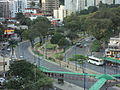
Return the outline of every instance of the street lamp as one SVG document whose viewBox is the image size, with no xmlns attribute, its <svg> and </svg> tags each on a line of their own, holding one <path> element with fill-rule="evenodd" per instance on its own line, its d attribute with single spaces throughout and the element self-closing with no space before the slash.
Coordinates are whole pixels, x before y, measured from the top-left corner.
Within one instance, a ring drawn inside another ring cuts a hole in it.
<svg viewBox="0 0 120 90">
<path fill-rule="evenodd" d="M 5 77 L 5 58 L 4 54 L 0 55 L 3 57 L 3 77 Z"/>
<path fill-rule="evenodd" d="M 104 74 L 106 74 L 106 61 L 104 59 Z M 105 57 L 104 56 L 104 58 L 105 58 Z"/>
<path fill-rule="evenodd" d="M 84 85 L 84 90 L 85 90 L 86 86 L 86 77 L 85 73 L 86 75 L 84 68 L 87 66 L 85 64 L 81 64 L 84 66 L 82 66 L 84 75 L 84 82 L 83 80 L 84 84 L 83 87 Z"/>
</svg>

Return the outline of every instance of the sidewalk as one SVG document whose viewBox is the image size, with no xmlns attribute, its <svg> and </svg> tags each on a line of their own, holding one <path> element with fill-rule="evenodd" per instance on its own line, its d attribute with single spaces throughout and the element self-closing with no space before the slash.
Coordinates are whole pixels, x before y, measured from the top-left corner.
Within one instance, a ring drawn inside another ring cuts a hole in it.
<svg viewBox="0 0 120 90">
<path fill-rule="evenodd" d="M 77 72 L 76 69 L 75 64 L 71 62 L 66 62 L 55 59 L 55 61 L 54 62 L 49 60 L 46 61 L 59 65 L 57 66 L 59 66 L 69 70 L 73 72 L 82 73 L 83 73 L 81 68 L 79 67 L 77 67 Z M 95 74 L 101 74 L 99 73 L 94 71 L 87 68 L 85 68 L 86 73 Z M 40 50 L 40 49 L 39 47 L 36 51 L 42 54 L 44 54 L 44 52 Z M 50 51 L 47 55 L 49 58 L 49 56 L 52 57 L 52 54 L 55 53 L 56 53 L 56 51 L 54 51 L 51 55 Z M 29 51 L 33 53 L 31 49 L 31 47 L 29 47 Z M 57 51 L 58 54 L 59 50 L 57 50 Z M 37 55 L 36 54 L 36 56 L 37 56 Z"/>
<path fill-rule="evenodd" d="M 57 80 L 55 80 L 53 84 L 55 86 L 63 90 L 82 90 L 84 89 L 71 83 L 69 83 L 65 81 L 64 80 L 64 84 L 58 84 Z"/>
</svg>

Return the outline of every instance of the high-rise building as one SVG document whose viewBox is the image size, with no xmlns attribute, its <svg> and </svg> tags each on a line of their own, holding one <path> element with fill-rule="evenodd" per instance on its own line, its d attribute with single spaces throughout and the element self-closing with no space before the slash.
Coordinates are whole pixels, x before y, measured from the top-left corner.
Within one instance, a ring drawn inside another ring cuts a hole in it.
<svg viewBox="0 0 120 90">
<path fill-rule="evenodd" d="M 39 1 L 40 0 L 9 0 L 9 5 L 10 13 L 11 17 L 15 17 L 16 13 L 20 12 L 24 13 L 26 8 L 40 8 L 38 7 Z"/>
<path fill-rule="evenodd" d="M 41 0 L 42 8 L 43 11 L 50 11 L 48 12 L 53 13 L 54 8 L 55 9 L 58 9 L 59 7 L 59 0 Z"/>
<path fill-rule="evenodd" d="M 53 16 L 55 17 L 53 18 L 61 19 L 59 20 L 63 21 L 63 18 L 66 17 L 67 13 L 66 10 L 65 10 L 63 5 L 60 5 L 60 8 L 58 10 L 54 10 Z"/>
<path fill-rule="evenodd" d="M 16 13 L 20 12 L 24 12 L 24 11 L 26 7 L 25 1 L 27 0 L 9 0 L 9 5 L 10 13 L 11 17 L 15 17 Z"/>
<path fill-rule="evenodd" d="M 72 12 L 80 11 L 81 10 L 86 9 L 90 6 L 98 6 L 100 2 L 101 1 L 103 2 L 101 3 L 110 4 L 120 4 L 120 0 L 66 0 L 64 1 L 65 3 L 65 9 Z"/>
<path fill-rule="evenodd" d="M 2 17 L 6 18 L 10 17 L 9 5 L 9 1 L 7 0 L 0 0 L 0 17 Z"/>
</svg>

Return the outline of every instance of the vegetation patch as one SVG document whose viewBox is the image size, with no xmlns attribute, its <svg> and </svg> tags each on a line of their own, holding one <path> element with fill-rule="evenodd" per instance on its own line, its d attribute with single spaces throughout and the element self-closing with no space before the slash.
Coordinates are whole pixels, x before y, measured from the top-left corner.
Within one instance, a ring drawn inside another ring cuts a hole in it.
<svg viewBox="0 0 120 90">
<path fill-rule="evenodd" d="M 47 43 L 46 45 L 46 49 L 51 50 L 55 50 L 57 46 L 56 44 Z M 45 44 L 44 45 L 45 47 Z"/>
</svg>

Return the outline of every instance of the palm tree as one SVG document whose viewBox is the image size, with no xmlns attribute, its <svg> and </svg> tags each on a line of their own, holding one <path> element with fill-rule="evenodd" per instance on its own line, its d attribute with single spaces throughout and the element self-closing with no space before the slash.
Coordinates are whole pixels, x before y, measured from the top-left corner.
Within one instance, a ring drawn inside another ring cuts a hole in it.
<svg viewBox="0 0 120 90">
<path fill-rule="evenodd" d="M 12 39 L 10 40 L 9 41 L 9 47 L 11 47 L 12 51 L 12 57 L 14 54 L 14 49 L 18 43 L 16 40 Z"/>
</svg>

